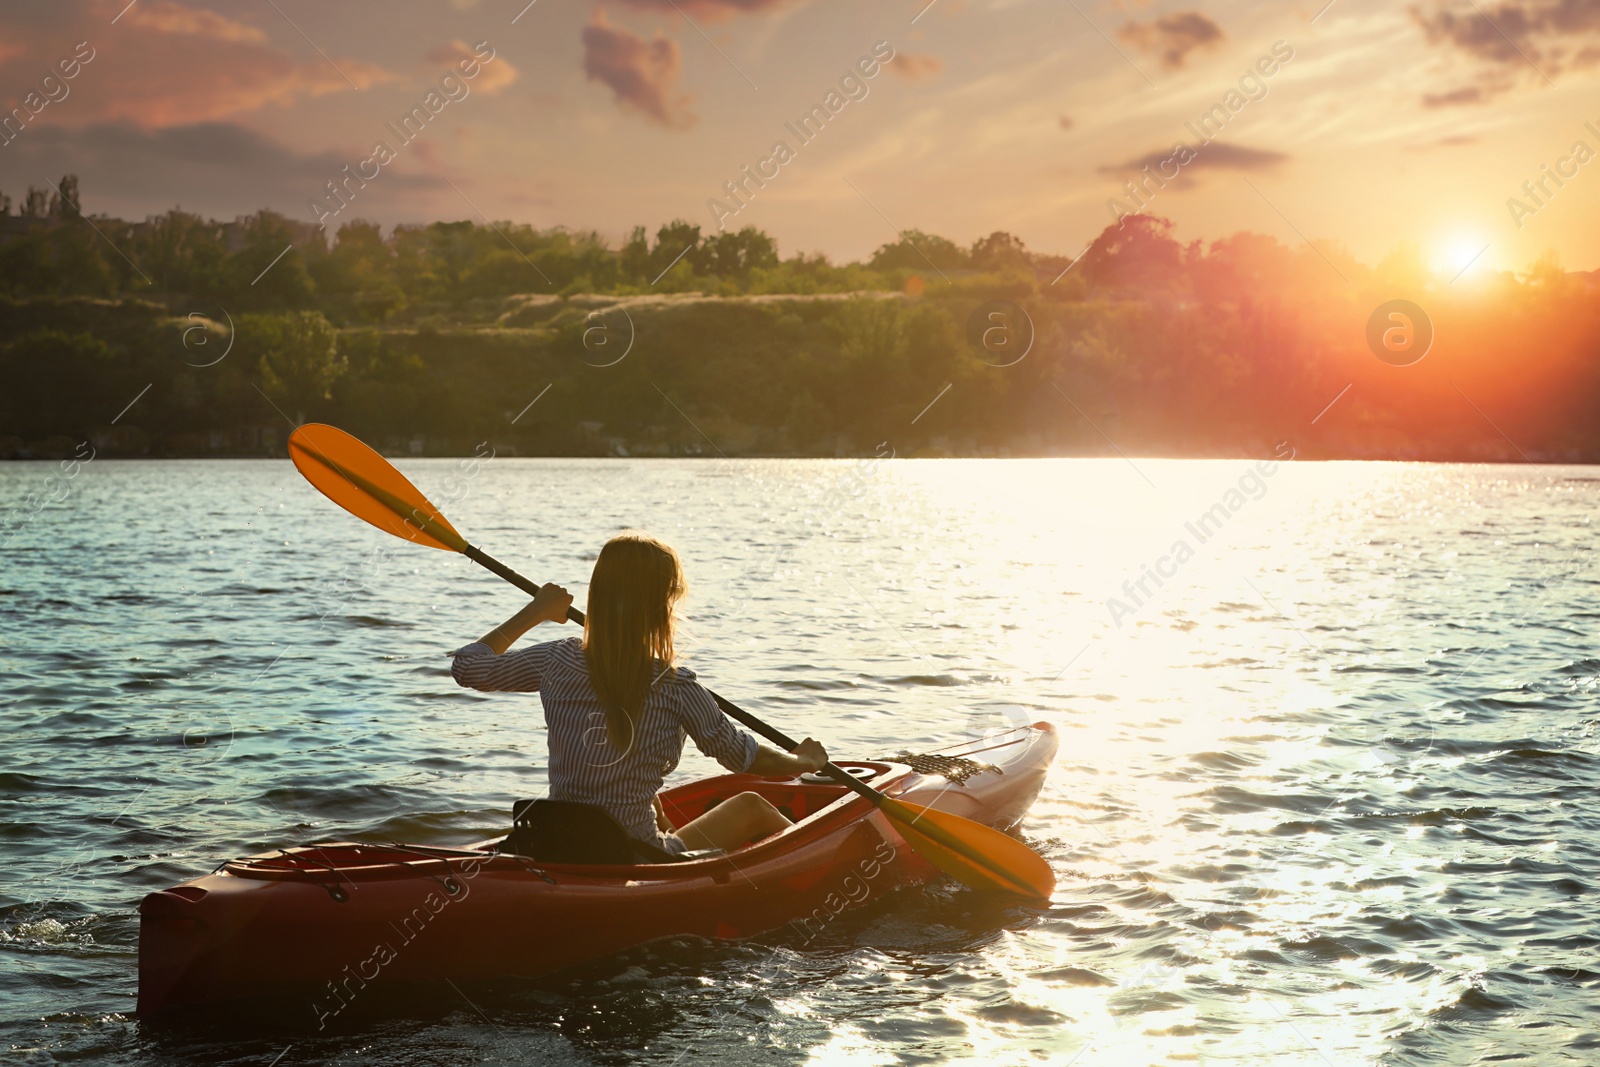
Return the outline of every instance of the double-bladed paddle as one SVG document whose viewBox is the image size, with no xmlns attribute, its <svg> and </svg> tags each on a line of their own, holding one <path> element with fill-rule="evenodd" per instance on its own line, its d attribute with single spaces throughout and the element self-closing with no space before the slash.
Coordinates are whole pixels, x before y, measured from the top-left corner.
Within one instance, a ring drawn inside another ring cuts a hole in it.
<svg viewBox="0 0 1600 1067">
<path fill-rule="evenodd" d="M 461 553 L 529 594 L 536 594 L 540 586 L 467 542 L 429 500 L 389 462 L 354 436 L 326 424 L 305 424 L 294 431 L 289 440 L 290 455 L 297 468 L 316 489 L 349 512 L 384 531 L 425 546 Z M 877 806 L 915 850 L 947 874 L 977 890 L 994 891 L 1036 900 L 1048 900 L 1056 883 L 1047 862 L 1025 844 L 997 830 L 939 809 L 911 804 L 882 794 L 830 762 L 824 769 L 830 776 Z M 794 751 L 796 741 L 715 693 L 710 694 L 724 713 L 787 751 Z M 569 607 L 567 619 L 583 625 L 584 613 Z"/>
</svg>

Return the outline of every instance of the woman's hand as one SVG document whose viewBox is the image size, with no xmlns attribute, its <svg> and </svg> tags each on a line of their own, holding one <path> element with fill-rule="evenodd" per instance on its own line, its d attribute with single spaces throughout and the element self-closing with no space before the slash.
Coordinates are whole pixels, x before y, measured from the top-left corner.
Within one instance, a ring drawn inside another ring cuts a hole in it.
<svg viewBox="0 0 1600 1067">
<path fill-rule="evenodd" d="M 567 622 L 567 614 L 575 598 L 563 587 L 552 583 L 543 585 L 525 610 L 533 619 L 535 624 L 544 621 L 563 623 Z"/>
<path fill-rule="evenodd" d="M 481 643 L 488 645 L 496 655 L 504 654 L 508 647 L 528 630 L 544 621 L 565 622 L 573 597 L 564 588 L 554 584 L 542 585 L 534 598 L 513 616 L 479 639 Z"/>
<path fill-rule="evenodd" d="M 767 745 L 761 745 L 746 773 L 770 778 L 789 779 L 819 770 L 829 761 L 824 747 L 812 738 L 808 737 L 789 754 Z"/>
<path fill-rule="evenodd" d="M 801 763 L 802 767 L 800 773 L 812 773 L 818 771 L 827 764 L 828 758 L 825 748 L 818 742 L 808 736 L 792 751 L 792 757 Z"/>
</svg>

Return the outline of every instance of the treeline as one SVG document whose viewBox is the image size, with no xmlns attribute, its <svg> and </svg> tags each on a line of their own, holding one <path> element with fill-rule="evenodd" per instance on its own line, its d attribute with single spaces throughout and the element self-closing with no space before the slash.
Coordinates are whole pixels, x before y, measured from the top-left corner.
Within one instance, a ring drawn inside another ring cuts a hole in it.
<svg viewBox="0 0 1600 1067">
<path fill-rule="evenodd" d="M 78 208 L 78 180 L 69 174 L 53 189 L 30 188 L 12 217 L 10 197 L 0 191 L 0 294 L 13 297 L 78 296 L 113 298 L 134 295 L 171 303 L 213 301 L 236 312 L 318 310 L 339 326 L 453 323 L 513 294 L 536 293 L 554 295 L 702 292 L 721 295 L 834 293 L 902 287 L 912 275 L 950 272 L 1020 278 L 1028 285 L 1041 264 L 1015 237 L 999 232 L 964 249 L 943 238 L 911 231 L 861 264 L 834 265 L 823 255 L 779 257 L 776 241 L 754 227 L 709 234 L 681 219 L 660 227 L 652 238 L 641 225 L 616 249 L 596 232 L 467 221 L 395 226 L 387 236 L 376 223 L 352 219 L 333 234 L 267 210 L 226 223 L 177 210 L 136 223 L 102 216 L 87 219 Z"/>
<path fill-rule="evenodd" d="M 1326 245 L 1291 247 L 1248 233 L 1205 244 L 1176 242 L 1166 220 L 1136 215 L 1102 233 L 1080 259 L 1034 253 L 1003 232 L 966 246 L 912 231 L 856 265 L 780 255 L 773 240 L 756 230 L 708 235 L 679 222 L 610 250 L 597 235 L 461 222 L 393 229 L 348 222 L 329 246 L 318 231 L 265 212 L 224 225 L 176 212 L 136 225 L 77 215 L 75 183 L 60 183 L 56 197 L 27 197 L 36 214 L 0 218 L 0 457 L 74 455 L 86 441 L 101 455 L 281 455 L 287 429 L 306 418 L 335 422 L 397 454 L 466 454 L 485 441 L 503 455 L 865 455 L 885 441 L 900 455 L 1271 455 L 1285 441 L 1302 457 L 1600 461 L 1600 300 L 1588 280 L 1544 260 L 1529 271 L 1446 284 L 1404 247 L 1373 269 Z M 1372 311 L 1395 297 L 1417 301 L 1435 328 L 1432 350 L 1412 366 L 1390 366 L 1368 349 Z"/>
</svg>

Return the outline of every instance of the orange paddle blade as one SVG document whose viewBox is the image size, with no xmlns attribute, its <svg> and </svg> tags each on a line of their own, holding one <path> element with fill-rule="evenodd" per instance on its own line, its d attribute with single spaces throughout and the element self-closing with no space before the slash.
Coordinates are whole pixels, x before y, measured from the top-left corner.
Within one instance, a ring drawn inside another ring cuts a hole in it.
<svg viewBox="0 0 1600 1067">
<path fill-rule="evenodd" d="M 349 512 L 384 531 L 422 545 L 459 552 L 470 546 L 423 494 L 388 461 L 357 438 L 331 425 L 306 424 L 293 431 L 289 440 L 290 457 L 302 475 L 325 496 Z"/>
<path fill-rule="evenodd" d="M 999 831 L 948 812 L 884 797 L 879 806 L 910 845 L 943 872 L 976 890 L 1005 893 L 1039 901 L 1048 901 L 1055 888 L 1054 875 L 1046 861 L 1024 843 Z"/>
</svg>

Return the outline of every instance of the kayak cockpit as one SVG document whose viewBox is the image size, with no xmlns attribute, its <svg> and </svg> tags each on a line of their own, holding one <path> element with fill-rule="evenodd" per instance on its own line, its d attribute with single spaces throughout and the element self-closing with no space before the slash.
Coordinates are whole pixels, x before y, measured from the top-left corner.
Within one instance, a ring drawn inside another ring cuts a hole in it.
<svg viewBox="0 0 1600 1067">
<path fill-rule="evenodd" d="M 767 800 L 795 824 L 820 813 L 849 793 L 848 788 L 821 775 L 808 775 L 786 780 L 761 778 L 742 774 L 729 774 L 695 781 L 663 791 L 661 795 L 662 804 L 671 822 L 680 827 L 711 810 L 730 796 L 752 791 Z M 898 768 L 891 763 L 858 761 L 839 765 L 864 782 L 875 785 Z"/>
<path fill-rule="evenodd" d="M 854 810 L 864 803 L 847 787 L 824 775 L 806 775 L 791 779 L 773 779 L 744 774 L 728 774 L 691 782 L 660 793 L 663 811 L 674 827 L 682 827 L 739 794 L 754 793 L 764 798 L 791 821 L 790 827 L 733 850 L 705 849 L 670 855 L 663 853 L 622 863 L 615 859 L 555 859 L 539 851 L 537 845 L 527 851 L 552 870 L 583 868 L 590 870 L 648 868 L 670 877 L 685 877 L 683 868 L 719 862 L 730 856 L 743 856 L 753 850 L 789 846 L 797 836 L 813 832 L 824 821 L 835 821 L 848 806 L 855 813 L 844 817 L 855 818 L 861 813 Z M 887 762 L 861 761 L 840 765 L 858 780 L 882 786 L 906 774 L 908 769 Z M 489 842 L 477 847 L 495 849 L 499 842 Z"/>
<path fill-rule="evenodd" d="M 663 809 L 674 826 L 683 826 L 733 796 L 749 791 L 761 795 L 793 821 L 792 827 L 729 853 L 710 849 L 685 854 L 668 863 L 600 864 L 558 863 L 496 851 L 505 838 L 495 838 L 456 848 L 394 843 L 331 842 L 289 848 L 228 861 L 218 871 L 251 880 L 307 880 L 323 886 L 336 902 L 346 898 L 356 883 L 423 876 L 436 876 L 445 890 L 464 865 L 470 863 L 474 872 L 483 864 L 540 873 L 574 868 L 624 870 L 639 867 L 679 869 L 772 845 L 810 827 L 831 810 L 839 810 L 854 797 L 848 788 L 822 776 L 809 775 L 787 780 L 762 778 L 745 774 L 728 774 L 690 782 L 662 792 Z M 856 761 L 840 765 L 860 780 L 881 787 L 906 773 L 906 768 L 886 762 Z"/>
</svg>

